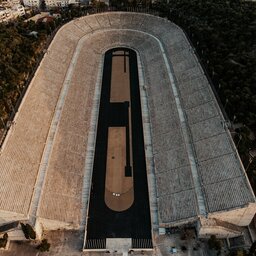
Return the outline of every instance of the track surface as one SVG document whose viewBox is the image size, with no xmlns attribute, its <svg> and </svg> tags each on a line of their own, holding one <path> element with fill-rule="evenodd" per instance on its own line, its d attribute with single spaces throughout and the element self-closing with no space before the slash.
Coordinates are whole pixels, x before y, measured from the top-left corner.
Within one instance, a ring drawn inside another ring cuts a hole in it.
<svg viewBox="0 0 256 256">
<path fill-rule="evenodd" d="M 117 48 L 108 51 L 105 55 L 103 78 L 98 126 L 96 144 L 93 172 L 89 212 L 89 216 L 87 228 L 87 239 L 118 238 L 134 238 L 151 239 L 151 230 L 147 181 L 142 122 L 140 100 L 137 63 L 136 53 L 133 50 L 121 48 Z M 104 199 L 107 155 L 108 127 L 117 127 L 121 126 L 132 130 L 133 161 L 132 172 L 134 180 L 134 202 L 130 208 L 121 212 L 110 210 L 106 205 Z M 110 103 L 112 55 L 117 50 L 124 50 L 129 53 L 130 86 L 131 98 L 131 119 L 132 127 L 129 127 L 129 119 L 127 103 Z"/>
</svg>

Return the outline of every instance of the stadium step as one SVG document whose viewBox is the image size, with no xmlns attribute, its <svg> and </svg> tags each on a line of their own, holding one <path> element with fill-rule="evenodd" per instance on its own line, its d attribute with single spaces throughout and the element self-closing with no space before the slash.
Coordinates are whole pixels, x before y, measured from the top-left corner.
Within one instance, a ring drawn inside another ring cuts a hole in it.
<svg viewBox="0 0 256 256">
<path fill-rule="evenodd" d="M 88 239 L 87 241 L 86 239 L 85 249 L 105 249 L 106 247 L 106 239 Z"/>
<path fill-rule="evenodd" d="M 153 248 L 152 240 L 150 239 L 139 239 L 135 238 L 133 239 L 132 240 L 132 248 L 137 248 L 141 249 L 139 248 L 143 249 L 144 247 L 144 249 L 149 248 L 147 249 Z"/>
</svg>

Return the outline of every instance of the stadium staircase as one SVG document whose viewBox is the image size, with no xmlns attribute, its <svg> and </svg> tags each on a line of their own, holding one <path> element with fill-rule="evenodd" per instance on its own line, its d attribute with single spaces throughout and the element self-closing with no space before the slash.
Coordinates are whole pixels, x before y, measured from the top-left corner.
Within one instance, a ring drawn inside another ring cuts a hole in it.
<svg viewBox="0 0 256 256">
<path fill-rule="evenodd" d="M 106 239 L 102 238 L 104 239 L 90 239 L 86 240 L 85 248 L 83 249 L 106 249 Z"/>
<path fill-rule="evenodd" d="M 240 227 L 236 225 L 232 224 L 228 222 L 222 221 L 218 219 L 215 219 L 216 223 L 216 225 L 223 227 L 223 228 L 228 230 L 228 231 L 236 233 L 241 235 L 243 232 L 243 228 Z"/>
<path fill-rule="evenodd" d="M 136 238 L 132 239 L 132 248 L 135 249 L 149 249 L 153 248 L 152 239 L 139 239 Z"/>
</svg>

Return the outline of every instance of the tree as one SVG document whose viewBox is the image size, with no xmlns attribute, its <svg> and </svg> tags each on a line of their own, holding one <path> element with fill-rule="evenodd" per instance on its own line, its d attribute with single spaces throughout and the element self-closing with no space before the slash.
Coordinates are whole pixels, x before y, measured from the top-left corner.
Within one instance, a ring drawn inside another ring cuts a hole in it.
<svg viewBox="0 0 256 256">
<path fill-rule="evenodd" d="M 40 5 L 40 9 L 41 11 L 45 11 L 46 9 L 46 5 L 45 0 L 42 0 Z"/>
<path fill-rule="evenodd" d="M 21 223 L 22 230 L 26 239 L 34 239 L 32 240 L 36 239 L 36 234 L 33 228 L 28 224 L 24 225 L 26 224 Z"/>
<path fill-rule="evenodd" d="M 184 29 L 189 36 L 197 51 L 216 88 L 218 88 L 218 94 L 225 105 L 225 99 L 229 97 L 229 104 L 225 109 L 231 120 L 234 115 L 238 118 L 234 121 L 243 123 L 249 126 L 256 126 L 256 102 L 254 98 L 256 94 L 255 86 L 256 53 L 254 49 L 256 41 L 249 38 L 255 38 L 256 18 L 256 3 L 244 1 L 198 0 L 193 1 L 189 0 L 169 0 L 168 3 L 159 0 L 154 2 L 153 6 L 162 16 L 166 16 L 175 23 Z"/>
<path fill-rule="evenodd" d="M 250 254 L 248 254 L 246 250 L 242 249 L 234 249 L 236 250 L 232 250 L 228 255 L 229 256 L 250 256 Z"/>
<path fill-rule="evenodd" d="M 183 252 L 187 251 L 187 247 L 183 245 L 181 247 L 182 252 Z"/>
<path fill-rule="evenodd" d="M 103 9 L 107 7 L 105 3 L 101 1 L 93 0 L 91 2 L 92 7 L 99 9 Z"/>
<path fill-rule="evenodd" d="M 41 242 L 41 244 L 39 244 L 36 248 L 40 251 L 42 252 L 49 251 L 50 247 L 50 242 L 49 244 L 47 239 L 43 239 Z"/>
<path fill-rule="evenodd" d="M 253 243 L 250 248 L 249 251 L 249 256 L 253 256 L 256 255 L 256 241 L 254 242 Z"/>
<path fill-rule="evenodd" d="M 8 240 L 8 234 L 6 233 L 4 233 L 3 238 L 0 238 L 0 248 L 5 248 Z"/>
<path fill-rule="evenodd" d="M 210 249 L 214 249 L 219 252 L 220 252 L 222 247 L 221 242 L 221 241 L 217 239 L 215 235 L 211 235 L 210 239 L 208 241 L 208 245 Z"/>
</svg>

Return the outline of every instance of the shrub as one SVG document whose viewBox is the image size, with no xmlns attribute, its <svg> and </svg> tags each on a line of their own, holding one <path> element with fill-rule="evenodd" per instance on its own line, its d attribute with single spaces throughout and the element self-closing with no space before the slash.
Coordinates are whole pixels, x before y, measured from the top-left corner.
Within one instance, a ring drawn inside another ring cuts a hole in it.
<svg viewBox="0 0 256 256">
<path fill-rule="evenodd" d="M 26 239 L 34 239 L 32 240 L 36 239 L 36 234 L 34 230 L 31 226 L 32 225 L 26 224 L 26 225 L 22 223 L 21 222 L 21 227 L 23 232 Z"/>
<path fill-rule="evenodd" d="M 50 242 L 49 244 L 47 239 L 43 239 L 41 242 L 41 244 L 39 244 L 36 248 L 40 251 L 42 252 L 49 251 L 50 247 Z"/>
<path fill-rule="evenodd" d="M 8 235 L 6 232 L 3 236 L 3 238 L 0 238 L 0 248 L 5 248 L 8 240 Z"/>
<path fill-rule="evenodd" d="M 221 251 L 222 246 L 221 241 L 217 239 L 215 235 L 211 235 L 210 239 L 208 241 L 208 245 L 210 249 L 215 249 L 217 251 Z"/>
</svg>

